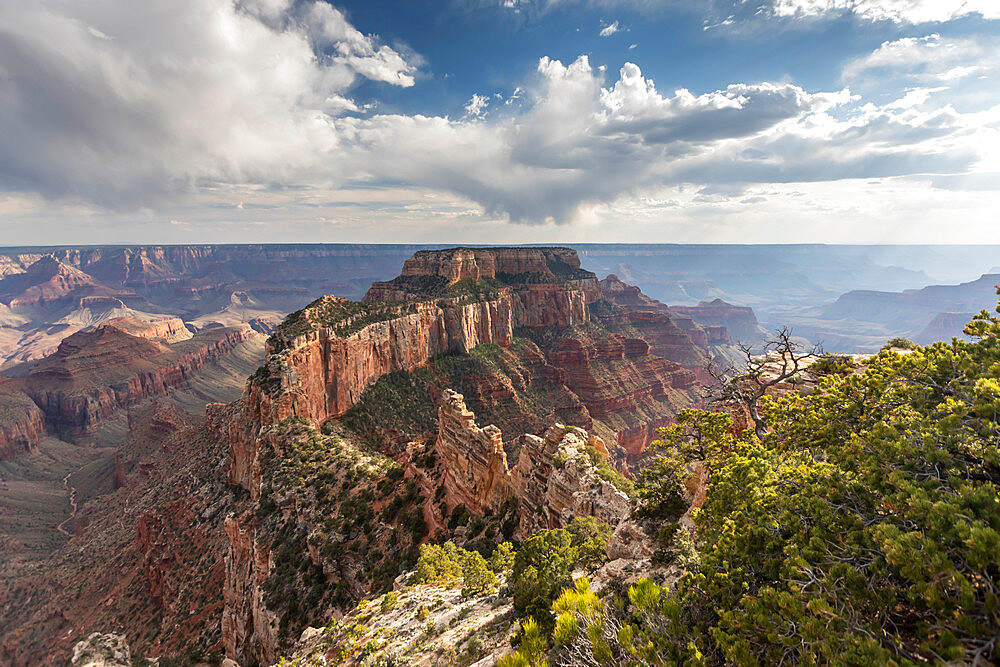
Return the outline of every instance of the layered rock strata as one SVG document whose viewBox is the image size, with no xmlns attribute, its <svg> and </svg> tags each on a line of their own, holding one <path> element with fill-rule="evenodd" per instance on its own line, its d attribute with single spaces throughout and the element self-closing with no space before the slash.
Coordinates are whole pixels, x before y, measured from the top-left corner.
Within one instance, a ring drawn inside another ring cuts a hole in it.
<svg viewBox="0 0 1000 667">
<path fill-rule="evenodd" d="M 496 511 L 512 497 L 518 503 L 520 516 L 519 535 L 523 539 L 540 530 L 565 526 L 576 516 L 592 516 L 613 526 L 629 513 L 630 505 L 627 496 L 610 483 L 600 478 L 586 450 L 588 444 L 598 451 L 607 451 L 602 440 L 580 429 L 554 423 L 542 437 L 528 434 L 521 436 L 518 461 L 514 469 L 509 469 L 502 445 L 502 434 L 496 426 L 478 427 L 461 394 L 446 388 L 439 410 L 439 433 L 434 449 L 444 462 L 446 499 L 451 506 L 462 504 L 471 512 L 480 515 L 488 511 Z"/>
<path fill-rule="evenodd" d="M 94 331 L 80 332 L 64 340 L 56 352 L 38 363 L 25 378 L 17 381 L 18 386 L 44 412 L 47 425 L 62 437 L 71 439 L 87 434 L 115 411 L 150 398 L 166 395 L 170 390 L 183 384 L 198 370 L 229 352 L 256 334 L 248 327 L 212 330 L 177 346 L 168 346 L 156 340 L 131 335 L 112 325 L 103 325 Z"/>
<path fill-rule="evenodd" d="M 704 327 L 725 327 L 733 338 L 747 344 L 755 344 L 767 337 L 767 332 L 761 328 L 752 308 L 730 304 L 720 299 L 715 299 L 711 301 L 703 301 L 695 306 L 670 306 L 672 311 L 689 316 L 696 322 Z"/>
<path fill-rule="evenodd" d="M 38 444 L 40 436 L 44 433 L 45 415 L 28 396 L 16 388 L 16 382 L 8 382 L 0 384 L 0 461 L 10 458 L 32 449 Z"/>
<path fill-rule="evenodd" d="M 535 291 L 552 292 L 543 285 L 569 286 L 584 293 L 589 303 L 600 296 L 599 286 L 595 275 L 580 268 L 580 259 L 574 249 L 553 247 L 536 248 L 503 247 L 499 248 L 456 248 L 445 250 L 419 251 L 404 263 L 400 276 L 392 281 L 374 283 L 364 298 L 365 301 L 399 301 L 423 296 L 463 281 L 495 281 L 503 284 L 532 285 Z"/>
</svg>

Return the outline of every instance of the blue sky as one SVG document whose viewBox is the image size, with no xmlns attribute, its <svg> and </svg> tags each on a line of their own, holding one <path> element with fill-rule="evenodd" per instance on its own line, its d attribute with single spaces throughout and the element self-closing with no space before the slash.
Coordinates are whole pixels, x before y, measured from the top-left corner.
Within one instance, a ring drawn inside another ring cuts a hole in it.
<svg viewBox="0 0 1000 667">
<path fill-rule="evenodd" d="M 327 2 L 323 0 L 154 0 L 147 2 L 0 1 L 0 244 L 69 243 L 324 241 L 530 242 L 535 241 L 828 242 L 996 242 L 1000 181 L 1000 4 L 990 0 L 514 0 Z"/>
</svg>

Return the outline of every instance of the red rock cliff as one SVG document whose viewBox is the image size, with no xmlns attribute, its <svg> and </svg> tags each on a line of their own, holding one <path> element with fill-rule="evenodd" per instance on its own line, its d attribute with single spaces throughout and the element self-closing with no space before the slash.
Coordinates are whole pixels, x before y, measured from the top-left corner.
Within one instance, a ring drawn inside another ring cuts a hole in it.
<svg viewBox="0 0 1000 667">
<path fill-rule="evenodd" d="M 477 427 L 473 413 L 467 409 L 463 395 L 446 389 L 439 410 L 439 433 L 434 448 L 445 464 L 446 503 L 450 506 L 461 504 L 474 514 L 481 515 L 488 510 L 496 511 L 511 497 L 516 500 L 520 508 L 519 536 L 523 539 L 540 530 L 566 526 L 575 516 L 592 516 L 613 526 L 628 514 L 630 505 L 628 498 L 612 484 L 599 478 L 586 450 L 587 445 L 606 453 L 605 443 L 583 430 L 558 424 L 551 426 L 543 437 L 527 434 L 520 437 L 521 446 L 518 461 L 513 470 L 509 469 L 502 445 L 502 434 L 496 426 Z"/>
<path fill-rule="evenodd" d="M 44 414 L 28 396 L 17 389 L 16 382 L 7 381 L 0 384 L 0 461 L 14 457 L 35 447 L 44 431 Z"/>
<path fill-rule="evenodd" d="M 93 331 L 79 332 L 63 340 L 55 353 L 39 362 L 23 380 L 19 380 L 21 388 L 44 412 L 47 423 L 64 437 L 74 438 L 86 434 L 115 411 L 148 398 L 164 395 L 171 389 L 184 383 L 192 373 L 228 352 L 254 334 L 249 327 L 212 330 L 178 346 L 168 346 L 154 340 L 132 336 L 111 325 L 103 325 Z"/>
</svg>

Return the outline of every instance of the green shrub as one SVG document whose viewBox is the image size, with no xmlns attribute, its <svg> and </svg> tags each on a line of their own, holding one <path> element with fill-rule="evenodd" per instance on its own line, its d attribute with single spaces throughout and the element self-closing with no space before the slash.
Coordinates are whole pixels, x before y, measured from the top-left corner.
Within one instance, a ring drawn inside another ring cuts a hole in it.
<svg viewBox="0 0 1000 667">
<path fill-rule="evenodd" d="M 886 350 L 896 348 L 894 349 L 914 350 L 919 347 L 916 343 L 904 337 L 895 337 L 890 339 L 882 349 Z"/>
</svg>

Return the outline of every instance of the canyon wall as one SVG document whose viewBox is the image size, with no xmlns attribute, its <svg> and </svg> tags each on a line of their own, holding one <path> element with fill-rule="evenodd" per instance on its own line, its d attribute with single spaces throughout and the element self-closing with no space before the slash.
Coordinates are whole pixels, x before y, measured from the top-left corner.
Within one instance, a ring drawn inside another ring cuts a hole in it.
<svg viewBox="0 0 1000 667">
<path fill-rule="evenodd" d="M 166 395 L 170 390 L 183 384 L 202 367 L 223 356 L 256 334 L 248 327 L 212 330 L 177 346 L 168 346 L 156 340 L 132 336 L 111 325 L 103 325 L 92 331 L 79 332 L 61 342 L 56 352 L 38 363 L 26 377 L 15 381 L 23 393 L 29 396 L 44 414 L 47 425 L 62 437 L 71 439 L 86 435 L 117 410 L 154 397 Z"/>
<path fill-rule="evenodd" d="M 506 284 L 532 285 L 540 289 L 543 285 L 554 286 L 564 291 L 568 288 L 582 291 L 589 302 L 600 296 L 600 289 L 595 275 L 580 268 L 580 262 L 576 251 L 568 248 L 550 247 L 537 248 L 521 247 L 503 247 L 499 248 L 459 248 L 419 251 L 406 261 L 399 276 L 392 281 L 374 283 L 365 296 L 363 301 L 398 301 L 427 295 L 427 291 L 437 286 L 448 286 L 463 281 L 495 281 Z"/>
<path fill-rule="evenodd" d="M 502 445 L 502 434 L 495 425 L 479 428 L 472 412 L 468 410 L 462 395 L 446 388 L 439 409 L 439 434 L 435 443 L 435 451 L 444 463 L 446 500 L 449 506 L 464 505 L 471 513 L 479 515 L 497 510 L 509 499 L 515 499 L 520 510 L 519 537 L 525 539 L 539 530 L 565 526 L 578 516 L 591 516 L 614 527 L 629 513 L 630 500 L 611 483 L 600 478 L 586 450 L 588 444 L 605 456 L 607 451 L 602 441 L 582 429 L 553 424 L 542 437 L 531 434 L 521 435 L 517 465 L 510 470 Z"/>
<path fill-rule="evenodd" d="M 728 330 L 732 338 L 747 344 L 755 344 L 767 337 L 767 332 L 761 328 L 752 308 L 730 304 L 720 299 L 715 299 L 711 301 L 703 301 L 695 306 L 670 306 L 672 311 L 690 316 L 696 322 L 704 327 L 723 327 Z"/>
<path fill-rule="evenodd" d="M 0 384 L 0 462 L 32 449 L 37 445 L 45 427 L 45 415 L 29 397 L 17 389 L 15 382 L 7 381 Z"/>
<path fill-rule="evenodd" d="M 466 353 L 485 342 L 509 347 L 516 326 L 570 326 L 586 322 L 587 314 L 583 292 L 576 290 L 548 290 L 528 289 L 521 293 L 505 287 L 493 299 L 469 302 L 461 297 L 413 303 L 391 319 L 370 323 L 348 334 L 338 336 L 333 328 L 321 327 L 292 338 L 283 349 L 269 357 L 268 377 L 249 383 L 234 417 L 219 422 L 220 430 L 232 445 L 231 481 L 255 493 L 259 482 L 255 472 L 256 439 L 270 426 L 290 416 L 303 417 L 316 424 L 349 411 L 369 385 L 393 371 L 413 371 L 440 354 Z"/>
<path fill-rule="evenodd" d="M 629 498 L 599 475 L 587 446 L 609 457 L 604 441 L 582 429 L 557 423 L 554 410 L 574 407 L 592 424 L 626 439 L 635 457 L 677 409 L 693 404 L 696 373 L 683 364 L 700 364 L 705 355 L 665 313 L 636 311 L 593 314 L 602 292 L 594 274 L 581 270 L 575 252 L 560 248 L 460 249 L 416 253 L 394 281 L 374 284 L 361 303 L 326 296 L 287 318 L 270 340 L 268 362 L 250 379 L 239 402 L 208 407 L 208 425 L 230 448 L 229 483 L 248 489 L 251 502 L 262 503 L 261 450 L 282 457 L 290 417 L 303 418 L 314 426 L 344 415 L 360 401 L 367 387 L 396 371 L 413 372 L 425 366 L 433 376 L 438 356 L 468 354 L 485 343 L 507 349 L 460 363 L 476 363 L 473 389 L 485 401 L 496 391 L 510 399 L 506 412 L 534 409 L 539 425 L 550 424 L 541 436 L 527 433 L 517 438 L 518 462 L 508 465 L 502 430 L 494 425 L 480 427 L 461 394 L 432 384 L 412 391 L 433 391 L 438 420 L 434 450 L 440 462 L 444 504 L 479 515 L 494 514 L 513 500 L 519 509 L 518 535 L 523 539 L 540 529 L 564 526 L 576 516 L 593 516 L 614 526 L 629 512 Z M 267 659 L 276 649 L 275 620 L 263 603 L 260 586 L 270 572 L 270 546 L 256 536 L 252 512 L 226 521 L 229 540 L 223 633 L 227 655 L 241 662 Z M 620 322 L 621 333 L 609 333 L 600 317 Z M 553 393 L 544 395 L 530 386 L 534 382 L 552 385 Z M 408 461 L 406 474 L 420 478 L 419 466 Z M 657 356 L 656 350 L 681 358 L 683 363 Z M 428 482 L 424 493 L 435 493 Z M 468 382 L 468 373 L 455 377 Z"/>
</svg>

